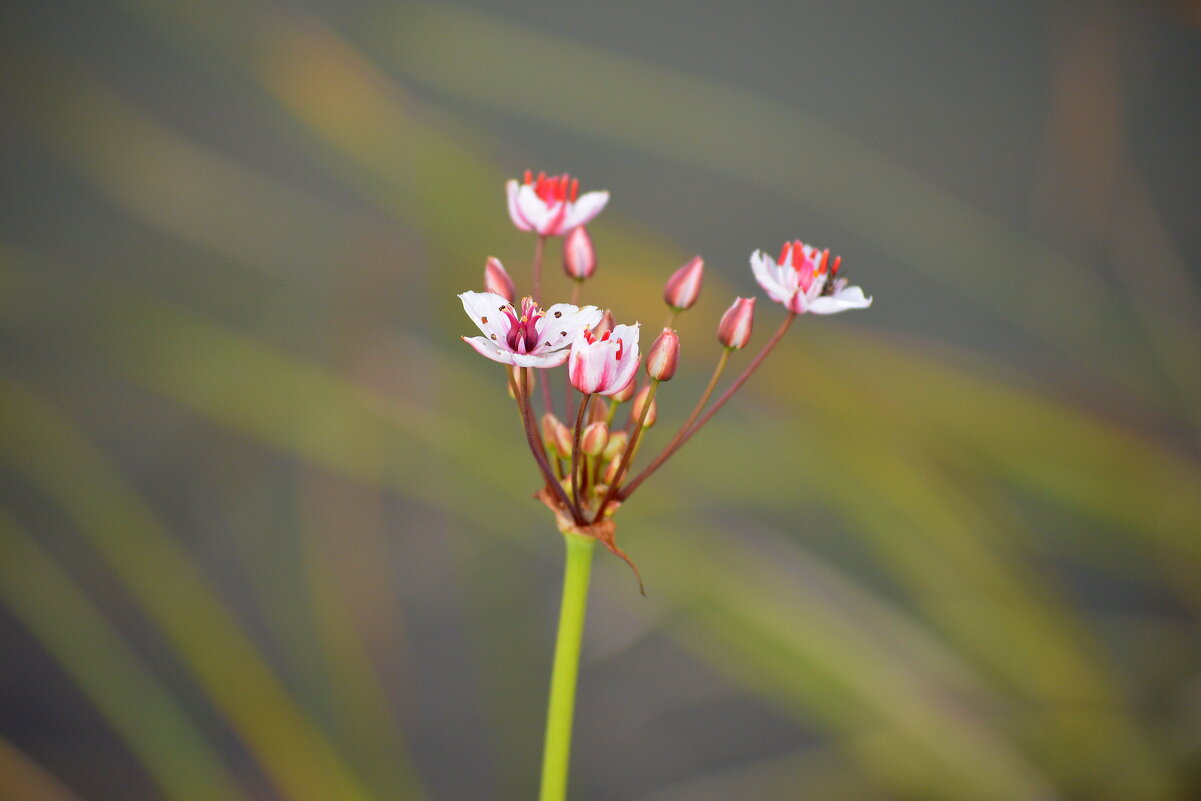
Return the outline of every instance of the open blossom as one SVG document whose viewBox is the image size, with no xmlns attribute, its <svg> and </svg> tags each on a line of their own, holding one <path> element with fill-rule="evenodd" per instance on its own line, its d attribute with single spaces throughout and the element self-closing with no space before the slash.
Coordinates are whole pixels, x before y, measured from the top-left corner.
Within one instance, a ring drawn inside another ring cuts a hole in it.
<svg viewBox="0 0 1201 801">
<path fill-rule="evenodd" d="M 579 195 L 579 181 L 566 174 L 548 177 L 542 172 L 535 179 L 530 171 L 525 172 L 523 183 L 511 179 L 506 185 L 509 214 L 515 226 L 524 231 L 533 231 L 543 236 L 555 236 L 562 235 L 592 220 L 607 204 L 609 197 L 608 191 L 596 191 Z"/>
<path fill-rule="evenodd" d="M 494 361 L 525 367 L 549 368 L 561 365 L 568 357 L 568 348 L 581 332 L 599 322 L 602 312 L 594 306 L 577 307 L 569 304 L 555 304 L 544 311 L 530 297 L 522 298 L 520 316 L 511 303 L 502 296 L 489 292 L 465 292 L 459 295 L 466 312 L 484 335 L 462 338 L 481 354 Z"/>
<path fill-rule="evenodd" d="M 575 388 L 585 394 L 611 395 L 624 389 L 631 382 L 640 362 L 640 356 L 638 344 L 639 330 L 638 324 L 631 326 L 618 324 L 598 338 L 587 326 L 578 334 L 571 347 L 569 366 L 570 381 Z"/>
<path fill-rule="evenodd" d="M 794 313 L 830 314 L 856 308 L 865 308 L 871 305 L 872 299 L 865 296 L 859 286 L 849 286 L 846 279 L 838 276 L 841 258 L 837 257 L 831 262 L 828 249 L 821 251 L 798 240 L 784 244 L 779 260 L 775 260 L 761 251 L 755 251 L 749 259 L 756 279 L 771 299 L 780 303 Z"/>
</svg>

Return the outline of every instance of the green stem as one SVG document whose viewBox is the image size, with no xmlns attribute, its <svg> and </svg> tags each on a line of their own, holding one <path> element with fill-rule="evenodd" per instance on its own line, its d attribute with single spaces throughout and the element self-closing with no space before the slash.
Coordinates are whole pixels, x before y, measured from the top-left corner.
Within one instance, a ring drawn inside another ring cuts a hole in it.
<svg viewBox="0 0 1201 801">
<path fill-rule="evenodd" d="M 551 680 L 539 801 L 565 801 L 567 787 L 576 687 L 591 565 L 597 539 L 574 533 L 565 533 L 566 559 L 562 600 Z"/>
</svg>

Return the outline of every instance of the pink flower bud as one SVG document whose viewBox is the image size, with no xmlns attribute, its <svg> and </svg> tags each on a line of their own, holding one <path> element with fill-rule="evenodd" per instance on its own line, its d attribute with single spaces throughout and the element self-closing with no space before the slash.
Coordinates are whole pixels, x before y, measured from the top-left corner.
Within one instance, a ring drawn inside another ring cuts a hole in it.
<svg viewBox="0 0 1201 801">
<path fill-rule="evenodd" d="M 588 425 L 582 435 L 581 442 L 581 451 L 588 456 L 595 457 L 604 451 L 609 436 L 608 427 L 602 420 Z"/>
<path fill-rule="evenodd" d="M 609 463 L 603 475 L 602 479 L 605 484 L 612 484 L 617 477 L 617 473 L 620 467 L 621 459 L 619 458 L 614 458 Z"/>
<path fill-rule="evenodd" d="M 540 421 L 540 427 L 543 440 L 545 445 L 551 449 L 557 451 L 557 438 L 556 431 L 562 424 L 554 414 L 548 412 L 543 415 Z"/>
<path fill-rule="evenodd" d="M 680 345 L 679 338 L 675 331 L 665 327 L 660 336 L 656 339 L 647 355 L 646 368 L 648 375 L 653 379 L 664 381 L 670 380 L 674 375 L 678 365 Z"/>
<path fill-rule="evenodd" d="M 572 455 L 573 447 L 573 442 L 572 433 L 562 422 L 556 421 L 555 432 L 555 436 L 556 448 L 563 457 L 567 458 Z"/>
<path fill-rule="evenodd" d="M 563 268 L 568 277 L 581 281 L 591 277 L 594 273 L 596 268 L 596 253 L 591 240 L 584 226 L 579 226 L 571 231 L 564 239 L 563 248 Z"/>
<path fill-rule="evenodd" d="M 595 394 L 589 404 L 586 414 L 586 420 L 588 424 L 606 420 L 608 413 L 609 404 L 605 402 L 604 397 Z"/>
<path fill-rule="evenodd" d="M 699 295 L 702 283 L 704 262 L 698 255 L 681 267 L 669 278 L 665 286 L 664 297 L 668 305 L 678 310 L 688 309 L 695 303 Z"/>
<path fill-rule="evenodd" d="M 631 408 L 631 413 L 635 421 L 641 418 L 643 407 L 647 402 L 650 391 L 652 387 L 648 385 L 642 388 L 637 394 Z M 643 423 L 644 428 L 649 428 L 653 426 L 657 419 L 657 403 L 652 399 L 650 399 L 650 405 Z"/>
<path fill-rule="evenodd" d="M 602 314 L 600 321 L 592 329 L 593 335 L 597 337 L 603 337 L 604 334 L 611 331 L 615 324 L 615 320 L 610 310 L 606 309 Z"/>
<path fill-rule="evenodd" d="M 513 303 L 516 292 L 514 283 L 498 258 L 488 257 L 484 273 L 484 290 L 498 295 Z"/>
<path fill-rule="evenodd" d="M 611 461 L 616 461 L 626 449 L 629 439 L 628 433 L 624 431 L 611 432 L 607 443 L 603 451 L 603 459 Z"/>
<path fill-rule="evenodd" d="M 721 344 L 727 348 L 734 349 L 740 349 L 748 343 L 752 332 L 755 298 L 743 298 L 739 297 L 723 315 L 719 324 L 718 337 Z"/>
<path fill-rule="evenodd" d="M 636 376 L 632 376 L 624 388 L 610 396 L 613 400 L 619 403 L 624 403 L 630 401 L 636 390 Z"/>
</svg>

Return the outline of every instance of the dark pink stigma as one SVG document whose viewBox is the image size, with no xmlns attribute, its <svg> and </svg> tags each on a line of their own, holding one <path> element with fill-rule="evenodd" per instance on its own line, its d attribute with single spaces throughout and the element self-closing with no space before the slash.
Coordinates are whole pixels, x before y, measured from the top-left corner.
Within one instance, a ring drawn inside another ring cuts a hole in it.
<svg viewBox="0 0 1201 801">
<path fill-rule="evenodd" d="M 528 297 L 522 299 L 522 315 L 519 319 L 511 309 L 507 308 L 503 310 L 510 323 L 510 327 L 506 337 L 506 343 L 512 351 L 519 353 L 531 353 L 539 343 L 538 321 L 544 316 L 544 312 Z"/>
</svg>

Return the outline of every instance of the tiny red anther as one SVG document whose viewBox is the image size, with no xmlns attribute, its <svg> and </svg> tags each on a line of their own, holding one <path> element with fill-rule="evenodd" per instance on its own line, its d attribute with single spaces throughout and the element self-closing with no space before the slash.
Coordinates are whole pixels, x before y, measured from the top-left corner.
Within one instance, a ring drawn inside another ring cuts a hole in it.
<svg viewBox="0 0 1201 801">
<path fill-rule="evenodd" d="M 791 248 L 791 242 L 786 241 L 783 245 L 780 255 L 777 261 L 778 264 L 783 264 L 786 260 L 788 256 L 789 252 Z"/>
<path fill-rule="evenodd" d="M 574 203 L 578 199 L 579 182 L 578 178 L 576 179 L 572 179 L 570 199 Z"/>
<path fill-rule="evenodd" d="M 528 185 L 532 183 L 533 178 L 531 170 L 527 169 L 524 173 L 524 179 L 523 184 Z"/>
</svg>

